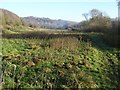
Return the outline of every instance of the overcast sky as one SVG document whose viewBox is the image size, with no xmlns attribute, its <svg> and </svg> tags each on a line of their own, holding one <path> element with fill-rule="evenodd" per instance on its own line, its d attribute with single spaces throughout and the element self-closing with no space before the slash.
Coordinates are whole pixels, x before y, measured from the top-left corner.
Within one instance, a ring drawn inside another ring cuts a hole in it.
<svg viewBox="0 0 120 90">
<path fill-rule="evenodd" d="M 3 8 L 11 11 L 15 13 L 21 17 L 30 16 L 43 17 L 47 17 L 53 19 L 61 19 L 75 21 L 79 22 L 85 19 L 84 18 L 82 15 L 83 13 L 87 13 L 88 12 L 92 9 L 97 9 L 103 12 L 105 12 L 112 18 L 116 18 L 118 15 L 118 11 L 117 4 L 115 0 L 83 0 L 85 1 L 81 0 L 59 0 L 61 1 L 57 0 L 0 0 L 0 8 Z"/>
</svg>

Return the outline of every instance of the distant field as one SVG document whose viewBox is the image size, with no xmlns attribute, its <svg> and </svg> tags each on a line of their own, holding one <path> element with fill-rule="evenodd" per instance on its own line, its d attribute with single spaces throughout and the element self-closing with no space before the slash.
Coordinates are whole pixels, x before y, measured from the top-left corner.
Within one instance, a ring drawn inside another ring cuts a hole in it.
<svg viewBox="0 0 120 90">
<path fill-rule="evenodd" d="M 43 89 L 52 88 L 115 88 L 119 86 L 118 79 L 118 53 L 117 48 L 113 48 L 106 44 L 102 38 L 102 34 L 92 33 L 73 33 L 66 31 L 47 31 L 41 32 L 41 34 L 38 30 L 37 32 L 28 33 L 20 35 L 9 35 L 2 39 L 3 45 L 2 43 L 3 62 L 2 66 L 3 74 L 3 89 L 10 88 L 39 88 Z M 38 35 L 37 37 L 35 36 Z"/>
</svg>

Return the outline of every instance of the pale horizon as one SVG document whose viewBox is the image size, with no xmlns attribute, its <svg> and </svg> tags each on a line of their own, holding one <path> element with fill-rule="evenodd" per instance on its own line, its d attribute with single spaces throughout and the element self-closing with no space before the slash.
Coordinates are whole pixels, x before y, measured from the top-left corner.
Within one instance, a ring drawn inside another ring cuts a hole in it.
<svg viewBox="0 0 120 90">
<path fill-rule="evenodd" d="M 8 0 L 8 2 L 4 2 L 6 1 L 0 3 L 0 8 L 6 9 L 16 14 L 21 17 L 25 17 L 30 16 L 43 18 L 42 17 L 46 18 L 55 19 L 59 20 L 57 19 L 59 19 L 71 21 L 80 22 L 86 19 L 82 16 L 83 13 L 87 13 L 91 10 L 93 9 L 97 9 L 103 12 L 107 13 L 107 14 L 110 18 L 114 18 L 118 17 L 118 8 L 117 3 L 116 1 L 112 2 L 114 0 L 112 0 L 109 2 L 105 1 L 107 2 L 101 2 L 103 1 L 99 2 L 38 2 L 31 0 L 28 2 L 10 2 L 11 1 L 10 0 Z M 94 0 L 93 0 L 91 1 L 96 1 Z M 12 1 L 13 1 L 15 0 L 11 0 Z M 32 3 L 31 1 L 33 1 Z"/>
</svg>

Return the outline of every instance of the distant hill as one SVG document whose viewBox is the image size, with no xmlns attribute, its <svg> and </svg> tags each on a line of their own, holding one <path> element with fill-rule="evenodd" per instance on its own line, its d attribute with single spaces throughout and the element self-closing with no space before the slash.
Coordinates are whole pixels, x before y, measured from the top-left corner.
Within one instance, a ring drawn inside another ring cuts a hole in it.
<svg viewBox="0 0 120 90">
<path fill-rule="evenodd" d="M 18 33 L 22 31 L 29 30 L 35 30 L 31 28 L 37 27 L 35 28 L 40 28 L 55 29 L 69 29 L 75 25 L 79 24 L 76 22 L 64 20 L 58 19 L 59 20 L 55 20 L 47 18 L 40 18 L 31 16 L 27 17 L 20 17 L 16 14 L 12 12 L 5 9 L 0 9 L 0 31 L 1 29 L 3 34 L 6 33 L 4 34 L 9 33 Z"/>
<path fill-rule="evenodd" d="M 1 15 L 0 19 L 2 20 L 3 24 L 13 25 L 17 25 L 17 24 L 21 25 L 22 23 L 21 18 L 15 14 L 9 11 L 4 9 L 0 9 L 0 15 Z"/>
<path fill-rule="evenodd" d="M 10 32 L 8 33 L 13 32 L 17 32 L 23 29 L 25 23 L 23 21 L 19 16 L 10 11 L 4 9 L 0 9 L 0 27 L 3 33 L 7 33 Z"/>
<path fill-rule="evenodd" d="M 29 22 L 36 27 L 44 28 L 53 29 L 67 29 L 71 27 L 72 27 L 72 26 L 77 24 L 77 22 L 70 21 L 58 19 L 59 20 L 55 20 L 48 18 L 42 18 L 30 16 L 29 17 L 25 17 L 21 18 L 26 22 Z"/>
</svg>

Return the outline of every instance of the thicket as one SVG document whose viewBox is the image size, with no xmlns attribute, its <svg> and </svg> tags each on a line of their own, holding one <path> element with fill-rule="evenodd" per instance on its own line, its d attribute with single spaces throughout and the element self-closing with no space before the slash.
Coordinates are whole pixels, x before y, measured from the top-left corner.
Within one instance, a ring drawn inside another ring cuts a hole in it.
<svg viewBox="0 0 120 90">
<path fill-rule="evenodd" d="M 78 27 L 73 29 L 74 31 L 77 30 L 75 31 L 86 32 L 95 32 L 102 33 L 105 35 L 103 36 L 106 41 L 113 46 L 120 47 L 120 43 L 119 45 L 120 40 L 119 37 L 120 39 L 120 34 L 119 29 L 120 25 L 119 27 L 120 21 L 119 22 L 117 18 L 116 19 L 112 19 L 109 17 L 105 15 L 100 11 L 96 9 L 91 10 L 88 14 L 84 13 L 83 15 L 86 19 L 86 21 L 82 21 Z M 88 20 L 88 15 L 90 15 L 90 17 Z"/>
</svg>

